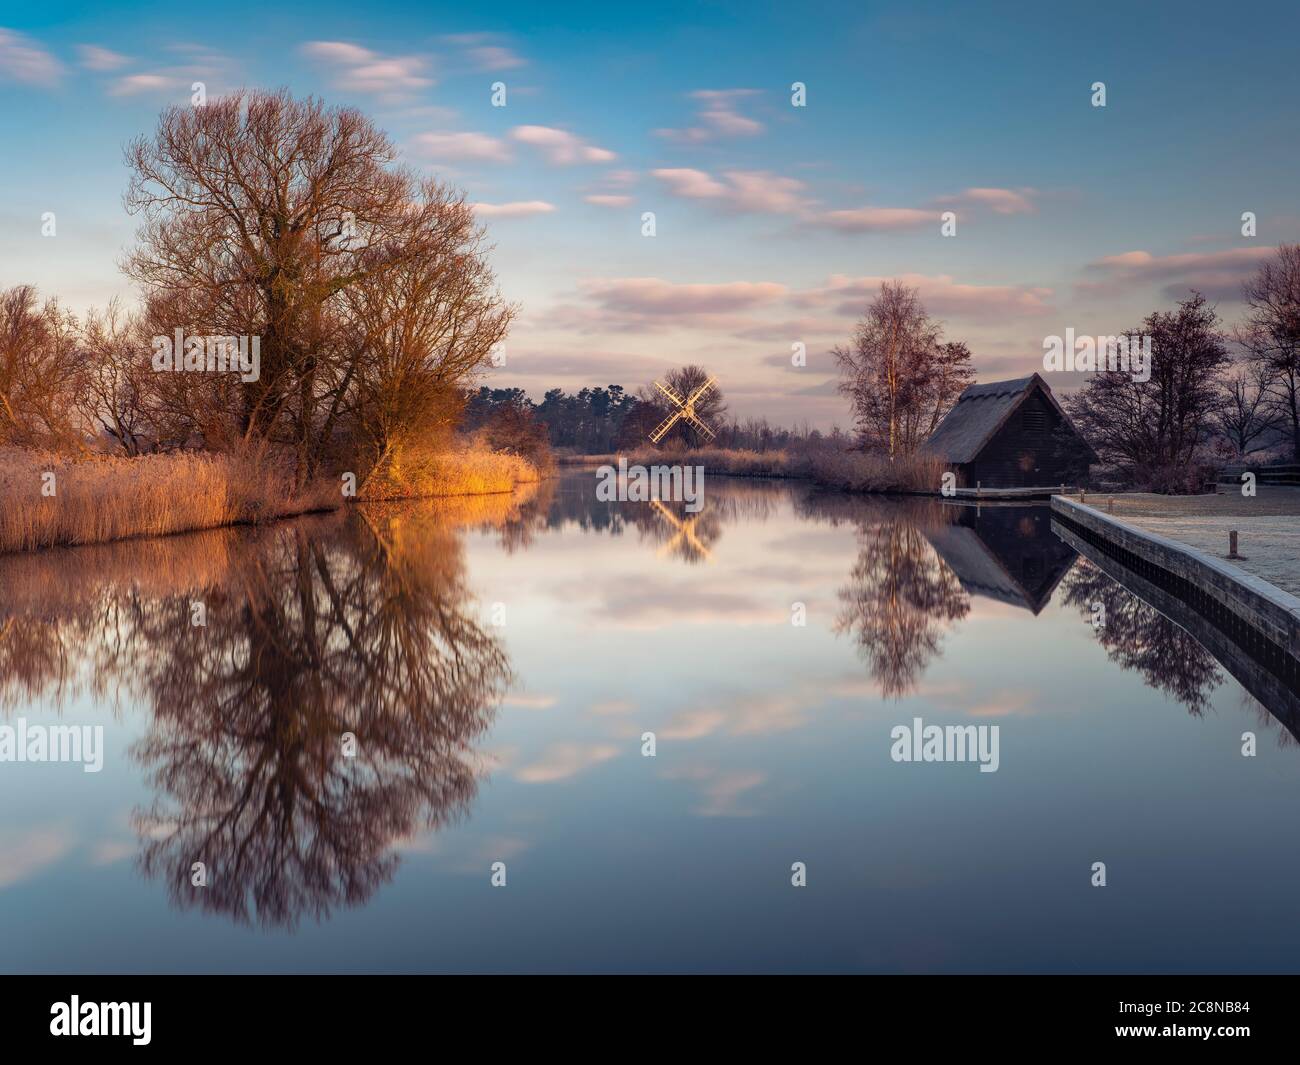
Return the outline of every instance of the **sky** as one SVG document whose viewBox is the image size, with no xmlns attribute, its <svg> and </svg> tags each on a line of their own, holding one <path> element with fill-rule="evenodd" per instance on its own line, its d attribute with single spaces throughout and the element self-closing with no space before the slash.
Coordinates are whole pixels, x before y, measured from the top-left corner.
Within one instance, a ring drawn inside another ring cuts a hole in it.
<svg viewBox="0 0 1300 1065">
<path fill-rule="evenodd" d="M 118 268 L 138 224 L 123 208 L 125 142 L 154 130 L 162 107 L 189 103 L 196 80 L 213 96 L 237 88 L 281 88 L 364 110 L 391 136 L 403 162 L 462 187 L 488 230 L 503 296 L 520 307 L 500 366 L 484 382 L 531 392 L 613 383 L 636 388 L 687 362 L 713 371 L 734 415 L 823 428 L 850 422 L 829 349 L 846 341 L 882 279 L 899 278 L 916 287 L 948 338 L 969 343 L 981 382 L 1041 372 L 1045 336 L 1117 334 L 1199 288 L 1229 324 L 1241 317 L 1240 284 L 1279 243 L 1300 239 L 1300 74 L 1293 56 L 1300 9 L 1295 3 L 889 4 L 672 3 L 632 4 L 247 3 L 193 6 L 145 2 L 21 4 L 0 0 L 0 288 L 31 282 L 77 311 L 138 296 Z M 1243 236 L 1243 212 L 1255 214 L 1256 235 Z M 1048 383 L 1067 390 L 1079 381 L 1065 373 Z M 795 345 L 805 346 L 806 366 L 791 365 Z M 944 212 L 955 215 L 956 233 L 943 235 Z M 41 233 L 47 212 L 55 214 L 55 235 Z"/>
</svg>

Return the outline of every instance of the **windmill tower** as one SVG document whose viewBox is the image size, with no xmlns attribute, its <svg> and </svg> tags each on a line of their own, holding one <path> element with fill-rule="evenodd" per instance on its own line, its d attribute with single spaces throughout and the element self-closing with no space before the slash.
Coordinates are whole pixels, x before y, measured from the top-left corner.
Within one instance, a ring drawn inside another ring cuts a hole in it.
<svg viewBox="0 0 1300 1065">
<path fill-rule="evenodd" d="M 651 442 L 658 444 L 678 420 L 683 420 L 694 427 L 707 440 L 712 440 L 716 434 L 695 412 L 695 405 L 715 384 L 716 378 L 711 377 L 684 399 L 670 387 L 655 381 L 655 387 L 677 408 L 657 426 L 650 435 Z"/>
</svg>

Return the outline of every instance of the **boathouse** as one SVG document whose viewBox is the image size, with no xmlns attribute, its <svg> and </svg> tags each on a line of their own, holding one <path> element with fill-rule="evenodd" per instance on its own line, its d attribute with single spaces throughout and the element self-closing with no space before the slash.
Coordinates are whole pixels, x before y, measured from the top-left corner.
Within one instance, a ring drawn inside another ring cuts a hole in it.
<svg viewBox="0 0 1300 1065">
<path fill-rule="evenodd" d="M 1098 456 L 1069 419 L 1038 372 L 1029 377 L 969 386 L 922 447 L 923 452 L 939 456 L 956 476 L 957 488 L 1043 488 L 1077 484 L 1086 478 L 1089 465 L 1099 462 Z"/>
</svg>

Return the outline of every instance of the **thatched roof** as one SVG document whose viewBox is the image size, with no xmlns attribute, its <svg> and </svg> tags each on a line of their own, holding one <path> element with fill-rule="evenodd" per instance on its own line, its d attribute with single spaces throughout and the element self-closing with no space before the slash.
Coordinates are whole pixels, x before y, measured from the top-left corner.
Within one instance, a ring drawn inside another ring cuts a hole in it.
<svg viewBox="0 0 1300 1065">
<path fill-rule="evenodd" d="M 1027 377 L 1012 380 L 973 385 L 964 390 L 957 402 L 922 447 L 925 452 L 937 455 L 949 463 L 960 464 L 973 461 L 1015 410 L 1035 388 L 1039 388 L 1067 424 L 1072 424 L 1039 374 L 1035 373 Z"/>
</svg>

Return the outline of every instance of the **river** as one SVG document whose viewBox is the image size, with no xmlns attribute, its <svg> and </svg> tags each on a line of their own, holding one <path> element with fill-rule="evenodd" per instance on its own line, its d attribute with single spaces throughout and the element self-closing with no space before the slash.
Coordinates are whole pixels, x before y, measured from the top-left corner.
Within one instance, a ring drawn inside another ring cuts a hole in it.
<svg viewBox="0 0 1300 1065">
<path fill-rule="evenodd" d="M 17 736 L 72 725 L 102 736 L 101 765 L 33 760 L 0 762 L 0 968 L 8 972 L 821 971 L 926 972 L 1294 971 L 1300 933 L 1288 918 L 1300 879 L 1300 850 L 1289 837 L 1300 812 L 1300 760 L 1287 708 L 1260 703 L 1193 637 L 1054 535 L 1048 509 L 846 497 L 797 484 L 711 478 L 699 514 L 671 504 L 597 501 L 592 473 L 568 473 L 523 495 L 391 505 L 270 525 L 0 558 L 0 723 Z M 931 725 L 997 742 L 997 759 L 898 758 Z"/>
</svg>

